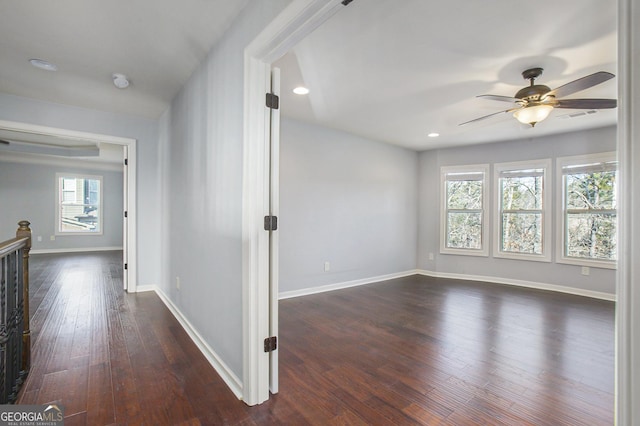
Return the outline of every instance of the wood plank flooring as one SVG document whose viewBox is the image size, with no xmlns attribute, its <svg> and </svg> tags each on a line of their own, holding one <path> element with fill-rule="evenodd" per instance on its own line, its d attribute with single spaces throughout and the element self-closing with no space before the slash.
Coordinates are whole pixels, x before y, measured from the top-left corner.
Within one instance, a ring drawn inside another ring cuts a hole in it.
<svg viewBox="0 0 640 426">
<path fill-rule="evenodd" d="M 281 301 L 279 346 L 281 392 L 259 407 L 249 407 L 235 398 L 155 293 L 126 294 L 122 291 L 121 252 L 32 256 L 31 265 L 32 370 L 20 395 L 19 404 L 59 403 L 65 407 L 65 425 L 268 425 L 275 424 L 298 425 L 391 425 L 418 424 L 475 425 L 613 425 L 614 353 L 614 303 L 580 297 L 497 285 L 414 276 L 365 286 Z"/>
</svg>

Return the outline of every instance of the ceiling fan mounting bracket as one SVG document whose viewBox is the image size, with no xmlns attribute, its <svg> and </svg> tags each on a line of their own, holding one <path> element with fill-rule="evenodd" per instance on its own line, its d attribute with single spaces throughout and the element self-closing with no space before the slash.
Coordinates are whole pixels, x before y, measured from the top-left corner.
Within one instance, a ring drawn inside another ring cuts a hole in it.
<svg viewBox="0 0 640 426">
<path fill-rule="evenodd" d="M 531 81 L 531 85 L 533 85 L 533 80 L 538 77 L 542 75 L 543 71 L 543 68 L 535 67 L 537 68 L 534 68 L 528 69 L 522 72 L 522 75 L 525 80 L 529 80 Z"/>
</svg>

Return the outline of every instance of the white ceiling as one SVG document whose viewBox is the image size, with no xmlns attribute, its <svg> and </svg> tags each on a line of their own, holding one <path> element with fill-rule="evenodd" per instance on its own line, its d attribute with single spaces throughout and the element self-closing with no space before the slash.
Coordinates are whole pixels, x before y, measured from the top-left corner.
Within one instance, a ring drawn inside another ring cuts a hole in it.
<svg viewBox="0 0 640 426">
<path fill-rule="evenodd" d="M 556 108 L 548 119 L 533 128 L 519 123 L 509 114 L 501 114 L 486 120 L 462 126 L 457 124 L 509 108 L 511 104 L 474 97 L 483 94 L 512 96 L 521 88 L 529 84 L 520 75 L 526 68 L 541 67 L 546 71 L 536 82 L 553 88 L 597 71 L 617 72 L 617 12 L 615 0 L 538 0 L 534 2 L 507 0 L 459 0 L 437 1 L 413 0 L 355 0 L 318 29 L 275 64 L 282 69 L 282 114 L 369 138 L 418 150 L 502 140 L 526 138 L 616 124 L 617 110 L 601 110 L 594 114 L 567 117 L 583 111 Z M 617 79 L 612 80 L 566 98 L 617 98 Z M 305 97 L 292 94 L 291 90 L 302 83 L 312 91 Z M 427 138 L 429 132 L 440 132 L 440 138 Z"/>
<path fill-rule="evenodd" d="M 132 114 L 155 118 L 164 112 L 173 98 L 248 1 L 244 0 L 54 0 L 0 0 L 0 92 L 100 110 Z M 59 68 L 56 73 L 33 68 L 28 61 L 32 58 L 39 58 L 56 64 Z M 112 73 L 122 73 L 130 77 L 131 85 L 125 90 L 116 89 L 112 81 Z"/>
<path fill-rule="evenodd" d="M 556 109 L 550 118 L 531 129 L 506 114 L 460 127 L 459 123 L 508 108 L 509 104 L 474 97 L 485 93 L 511 96 L 528 83 L 519 75 L 525 68 L 540 67 L 546 69 L 538 83 L 554 87 L 596 71 L 616 72 L 616 0 L 539 0 L 534 3 L 517 0 L 449 0 L 440 2 L 421 0 L 355 0 L 315 31 L 276 64 L 283 69 L 282 114 L 416 150 L 511 139 L 525 138 L 615 124 L 617 110 L 602 110 L 597 113 L 568 119 L 557 118 L 580 111 Z M 0 0 L 0 92 L 95 109 L 157 118 L 249 0 L 113 0 L 108 2 L 97 0 Z M 616 98 L 617 83 L 615 79 L 571 96 Z M 58 72 L 40 71 L 29 64 L 30 57 L 57 63 Z M 116 72 L 127 74 L 132 85 L 123 91 L 113 87 L 111 74 Z M 312 90 L 306 98 L 293 95 L 291 89 L 302 82 Z M 425 136 L 432 131 L 442 135 L 434 139 Z"/>
</svg>

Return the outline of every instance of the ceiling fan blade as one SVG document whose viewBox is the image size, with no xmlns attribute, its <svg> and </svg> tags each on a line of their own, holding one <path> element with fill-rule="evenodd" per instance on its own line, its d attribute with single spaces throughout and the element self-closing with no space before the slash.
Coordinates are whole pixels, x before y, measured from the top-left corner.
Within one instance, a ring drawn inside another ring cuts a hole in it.
<svg viewBox="0 0 640 426">
<path fill-rule="evenodd" d="M 565 84 L 552 90 L 544 95 L 543 99 L 550 96 L 554 96 L 557 98 L 561 98 L 597 85 L 615 77 L 615 75 L 608 72 L 601 71 L 578 79 Z"/>
<path fill-rule="evenodd" d="M 8 141 L 0 139 L 0 143 L 3 144 L 9 145 L 11 143 Z"/>
<path fill-rule="evenodd" d="M 460 126 L 474 122 L 480 121 L 491 117 L 497 115 L 504 113 L 507 113 L 515 111 L 522 108 L 519 107 L 517 108 L 512 108 L 507 110 L 501 111 L 487 115 L 478 118 L 465 122 L 459 124 L 459 126 Z"/>
<path fill-rule="evenodd" d="M 488 95 L 479 95 L 475 97 L 480 98 L 506 102 L 513 103 L 522 103 L 523 101 L 524 100 L 520 99 L 514 97 L 497 95 L 492 95 L 486 94 Z"/>
<path fill-rule="evenodd" d="M 557 108 L 580 109 L 602 109 L 617 108 L 617 99 L 566 99 L 564 100 L 559 100 L 553 105 Z"/>
</svg>

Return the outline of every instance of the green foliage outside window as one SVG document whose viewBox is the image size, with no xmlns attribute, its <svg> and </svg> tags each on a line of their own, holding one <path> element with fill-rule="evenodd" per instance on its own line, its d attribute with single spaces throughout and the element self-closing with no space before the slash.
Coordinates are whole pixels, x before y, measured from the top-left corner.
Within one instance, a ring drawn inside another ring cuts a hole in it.
<svg viewBox="0 0 640 426">
<path fill-rule="evenodd" d="M 600 260 L 617 260 L 617 250 L 616 227 L 617 223 L 616 186 L 616 180 L 617 174 L 615 170 L 593 171 L 573 171 L 567 167 L 564 171 L 565 204 L 565 256 L 569 257 Z"/>
</svg>

